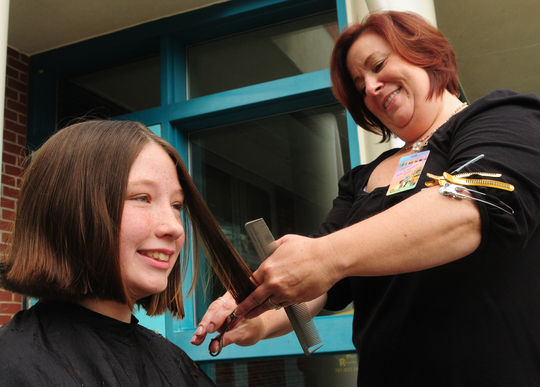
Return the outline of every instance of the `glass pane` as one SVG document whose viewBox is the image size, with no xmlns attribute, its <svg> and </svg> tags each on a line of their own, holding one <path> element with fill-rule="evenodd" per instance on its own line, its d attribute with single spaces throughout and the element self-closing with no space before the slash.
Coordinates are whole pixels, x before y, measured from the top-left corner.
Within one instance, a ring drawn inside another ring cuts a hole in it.
<svg viewBox="0 0 540 387">
<path fill-rule="evenodd" d="M 334 42 L 338 34 L 337 17 L 335 12 L 328 12 L 264 28 L 191 46 L 187 49 L 188 81 L 189 86 L 188 95 L 192 98 L 295 75 L 329 68 L 329 60 Z"/>
<path fill-rule="evenodd" d="M 85 116 L 92 118 L 106 118 L 159 106 L 160 102 L 160 61 L 159 54 L 151 57 L 90 73 L 80 75 L 60 81 L 58 89 L 57 122 L 59 127 L 63 126 L 78 117 Z"/>
<path fill-rule="evenodd" d="M 271 387 L 279 386 L 312 387 L 342 387 L 355 386 L 358 371 L 357 354 L 344 354 L 335 355 L 319 355 L 310 357 L 294 358 L 284 358 L 273 360 L 262 360 L 243 362 L 223 362 L 203 366 L 204 370 L 213 378 L 219 387 L 238 387 L 242 386 Z"/>
<path fill-rule="evenodd" d="M 190 134 L 191 154 L 191 166 L 193 177 L 208 205 L 226 234 L 243 258 L 252 269 L 258 268 L 259 260 L 244 228 L 245 222 L 263 217 L 276 238 L 288 233 L 296 233 L 306 235 L 316 232 L 320 223 L 325 217 L 337 193 L 337 181 L 350 166 L 345 109 L 336 104 L 227 126 Z M 205 310 L 204 303 L 221 295 L 223 290 L 217 280 L 210 277 L 204 284 L 208 286 L 203 296 L 198 298 L 200 314 Z"/>
</svg>

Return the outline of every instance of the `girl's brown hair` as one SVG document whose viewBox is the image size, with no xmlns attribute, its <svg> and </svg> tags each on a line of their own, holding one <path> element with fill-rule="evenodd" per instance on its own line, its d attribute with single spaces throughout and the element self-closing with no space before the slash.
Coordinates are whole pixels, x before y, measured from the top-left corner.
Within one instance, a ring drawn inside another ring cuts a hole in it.
<svg viewBox="0 0 540 387">
<path fill-rule="evenodd" d="M 367 109 L 364 102 L 364 96 L 355 86 L 348 69 L 346 59 L 350 48 L 363 32 L 369 31 L 376 33 L 386 40 L 394 52 L 410 63 L 426 70 L 430 80 L 430 90 L 427 98 L 442 95 L 445 89 L 459 97 L 459 87 L 455 54 L 449 43 L 442 33 L 418 15 L 408 12 L 388 11 L 388 12 L 370 14 L 362 23 L 356 24 L 343 31 L 336 41 L 331 58 L 331 78 L 335 96 L 348 110 L 357 124 L 368 131 L 382 135 L 382 141 L 389 140 L 391 133 L 378 118 Z"/>
<path fill-rule="evenodd" d="M 250 272 L 223 233 L 201 197 L 177 151 L 169 144 L 140 123 L 128 121 L 88 121 L 69 126 L 52 136 L 33 156 L 30 164 L 25 172 L 18 202 L 13 239 L 0 263 L 0 278 L 3 288 L 37 298 L 66 300 L 76 302 L 86 298 L 113 300 L 130 305 L 141 304 L 149 315 L 162 314 L 167 308 L 174 317 L 184 317 L 181 283 L 187 268 L 189 254 L 193 257 L 196 276 L 200 242 L 211 264 L 226 287 L 237 297 L 244 297 L 254 289 L 253 285 L 242 288 L 236 283 L 235 278 L 249 278 Z M 186 240 L 181 259 L 177 260 L 169 278 L 166 290 L 141 300 L 130 300 L 121 276 L 119 261 L 119 232 L 128 177 L 131 166 L 143 147 L 151 142 L 161 145 L 176 165 L 179 181 L 185 194 L 184 209 L 189 221 L 185 222 Z"/>
</svg>

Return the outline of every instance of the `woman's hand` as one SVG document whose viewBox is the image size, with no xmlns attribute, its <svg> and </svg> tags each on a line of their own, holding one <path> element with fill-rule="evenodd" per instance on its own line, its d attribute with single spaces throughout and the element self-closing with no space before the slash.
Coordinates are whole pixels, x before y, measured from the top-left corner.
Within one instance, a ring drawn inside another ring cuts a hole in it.
<svg viewBox="0 0 540 387">
<path fill-rule="evenodd" d="M 227 292 L 212 303 L 203 317 L 190 342 L 195 345 L 199 345 L 203 343 L 207 335 L 219 331 L 224 324 L 231 313 L 236 309 L 237 305 L 232 296 Z M 239 317 L 235 322 L 223 336 L 223 345 L 224 347 L 232 343 L 243 346 L 253 345 L 263 338 L 264 332 L 264 324 L 261 318 L 248 320 Z M 218 351 L 218 342 L 216 341 L 211 349 L 214 354 Z"/>
<path fill-rule="evenodd" d="M 328 238 L 309 238 L 296 235 L 286 235 L 275 242 L 277 247 L 273 254 L 265 260 L 253 274 L 254 281 L 260 285 L 237 307 L 236 315 L 253 318 L 268 310 L 273 309 L 275 305 L 286 306 L 314 299 L 326 293 L 341 277 L 336 267 L 336 257 L 332 246 Z"/>
</svg>

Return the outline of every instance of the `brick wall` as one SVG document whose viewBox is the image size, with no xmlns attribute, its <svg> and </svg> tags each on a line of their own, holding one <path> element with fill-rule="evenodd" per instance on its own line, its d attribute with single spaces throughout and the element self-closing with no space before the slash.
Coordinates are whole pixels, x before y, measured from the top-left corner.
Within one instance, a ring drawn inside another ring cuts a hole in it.
<svg viewBox="0 0 540 387">
<path fill-rule="evenodd" d="M 0 224 L 0 243 L 5 245 L 11 234 L 15 212 L 15 204 L 18 196 L 24 164 L 26 143 L 27 123 L 28 81 L 29 60 L 27 56 L 8 47 L 7 60 L 4 120 L 3 156 L 2 160 Z M 0 325 L 7 323 L 12 316 L 22 308 L 22 296 L 0 289 Z"/>
</svg>

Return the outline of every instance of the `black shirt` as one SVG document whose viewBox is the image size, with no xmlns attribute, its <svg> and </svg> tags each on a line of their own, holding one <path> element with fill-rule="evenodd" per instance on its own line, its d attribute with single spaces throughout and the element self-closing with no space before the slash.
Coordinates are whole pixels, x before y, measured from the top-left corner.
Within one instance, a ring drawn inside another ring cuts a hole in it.
<svg viewBox="0 0 540 387">
<path fill-rule="evenodd" d="M 160 335 L 139 325 L 137 319 L 133 315 L 131 323 L 125 323 L 94 312 L 76 304 L 53 302 L 39 302 L 29 310 L 20 312 L 6 325 L 0 328 L 0 384 L 7 386 L 205 386 L 215 385 L 181 349 Z"/>
<path fill-rule="evenodd" d="M 485 157 L 462 171 L 501 172 L 503 180 L 516 186 L 514 192 L 485 188 L 473 188 L 497 197 L 512 207 L 515 213 L 511 215 L 488 205 L 478 203 L 482 227 L 481 246 L 470 256 L 432 269 L 398 275 L 347 278 L 339 282 L 330 290 L 326 309 L 339 309 L 354 301 L 353 340 L 359 359 L 358 386 L 540 386 L 540 102 L 534 94 L 523 95 L 500 89 L 475 102 L 439 128 L 424 149 L 430 153 L 417 186 L 412 190 L 386 196 L 387 187 L 380 187 L 369 193 L 363 189 L 377 164 L 398 150 L 387 151 L 372 163 L 354 168 L 340 180 L 338 196 L 326 221 L 321 227 L 320 234 L 326 234 L 368 218 L 400 202 L 425 187 L 426 171 L 440 176 L 445 171 L 450 172 L 482 153 Z M 394 227 L 400 227 L 397 219 Z"/>
</svg>

